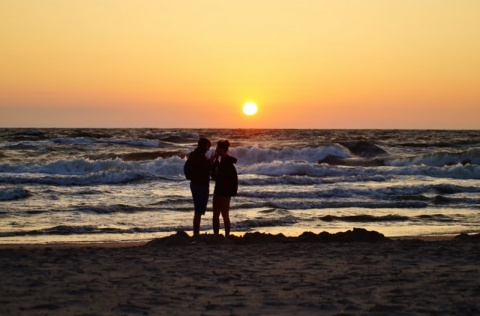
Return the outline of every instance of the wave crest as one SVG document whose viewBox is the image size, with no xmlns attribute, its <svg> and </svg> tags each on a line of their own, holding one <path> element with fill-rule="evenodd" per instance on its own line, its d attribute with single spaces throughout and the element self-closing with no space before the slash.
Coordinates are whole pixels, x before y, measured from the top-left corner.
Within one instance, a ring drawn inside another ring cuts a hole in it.
<svg viewBox="0 0 480 316">
<path fill-rule="evenodd" d="M 31 195 L 29 191 L 23 188 L 0 188 L 0 201 L 9 201 L 21 199 L 29 197 Z"/>
<path fill-rule="evenodd" d="M 330 145 L 313 148 L 292 148 L 272 149 L 256 147 L 249 148 L 245 147 L 241 147 L 231 148 L 231 155 L 237 157 L 239 164 L 248 165 L 259 163 L 267 163 L 277 161 L 302 161 L 315 163 L 329 156 L 334 156 L 344 158 L 351 157 L 351 156 L 348 150 L 342 146 L 338 145 Z"/>
<path fill-rule="evenodd" d="M 386 165 L 399 167 L 400 166 L 406 166 L 421 165 L 437 167 L 460 165 L 480 165 L 480 148 L 473 148 L 466 151 L 456 153 L 448 152 L 438 152 L 431 154 L 424 155 L 415 157 L 396 159 L 384 161 Z"/>
</svg>

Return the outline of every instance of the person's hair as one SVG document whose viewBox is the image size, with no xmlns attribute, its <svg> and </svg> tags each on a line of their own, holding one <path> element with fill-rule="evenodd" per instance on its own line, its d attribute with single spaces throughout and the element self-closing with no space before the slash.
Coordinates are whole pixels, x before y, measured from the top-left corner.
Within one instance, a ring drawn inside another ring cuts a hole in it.
<svg viewBox="0 0 480 316">
<path fill-rule="evenodd" d="M 200 147 L 211 146 L 211 142 L 207 138 L 203 138 L 203 137 L 198 140 L 198 147 Z"/>
<path fill-rule="evenodd" d="M 218 140 L 217 146 L 225 150 L 225 152 L 227 152 L 229 148 L 230 144 L 231 143 L 227 140 L 220 140 L 219 142 Z"/>
</svg>

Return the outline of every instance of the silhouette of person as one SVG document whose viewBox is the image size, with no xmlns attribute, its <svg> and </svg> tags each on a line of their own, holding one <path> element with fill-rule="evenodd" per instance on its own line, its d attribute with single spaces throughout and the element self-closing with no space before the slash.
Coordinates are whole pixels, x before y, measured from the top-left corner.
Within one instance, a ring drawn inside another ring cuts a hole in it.
<svg viewBox="0 0 480 316">
<path fill-rule="evenodd" d="M 220 214 L 222 215 L 225 229 L 225 236 L 229 236 L 231 228 L 229 213 L 231 196 L 237 196 L 238 184 L 238 177 L 236 169 L 234 165 L 237 161 L 236 158 L 228 155 L 230 143 L 227 139 L 218 141 L 215 153 L 215 160 L 212 167 L 212 178 L 215 182 L 215 185 L 213 199 L 213 226 L 214 234 L 218 235 L 220 226 L 219 219 Z"/>
<path fill-rule="evenodd" d="M 211 146 L 211 142 L 205 138 L 200 138 L 196 149 L 189 154 L 188 160 L 191 160 L 191 166 L 190 185 L 194 206 L 193 230 L 194 236 L 198 236 L 200 231 L 201 216 L 205 214 L 208 201 L 209 193 L 210 174 L 214 156 L 213 154 L 209 159 L 205 156 Z"/>
</svg>

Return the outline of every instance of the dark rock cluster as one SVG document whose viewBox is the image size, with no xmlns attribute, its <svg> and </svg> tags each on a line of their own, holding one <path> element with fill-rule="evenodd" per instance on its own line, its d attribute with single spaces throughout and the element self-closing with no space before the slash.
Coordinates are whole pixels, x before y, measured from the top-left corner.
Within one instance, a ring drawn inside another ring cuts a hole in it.
<svg viewBox="0 0 480 316">
<path fill-rule="evenodd" d="M 288 237 L 282 234 L 275 234 L 277 235 L 256 232 L 252 233 L 247 233 L 242 236 L 233 236 L 225 237 L 222 235 L 205 234 L 193 237 L 189 236 L 186 232 L 180 231 L 173 235 L 153 240 L 145 245 L 150 247 L 161 246 L 178 246 L 191 245 L 199 243 L 208 244 L 238 244 L 236 245 L 251 244 L 280 243 L 316 243 L 339 242 L 373 242 L 390 241 L 384 235 L 375 231 L 369 231 L 365 229 L 355 228 L 345 232 L 340 232 L 333 234 L 326 232 L 317 234 L 310 232 L 305 232 L 296 237 Z"/>
</svg>

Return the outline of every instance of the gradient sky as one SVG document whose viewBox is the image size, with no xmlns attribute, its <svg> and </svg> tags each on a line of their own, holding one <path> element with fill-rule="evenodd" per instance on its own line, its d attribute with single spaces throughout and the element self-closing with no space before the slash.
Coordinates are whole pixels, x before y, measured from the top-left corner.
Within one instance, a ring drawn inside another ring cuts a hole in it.
<svg viewBox="0 0 480 316">
<path fill-rule="evenodd" d="M 166 128 L 189 127 L 233 128 L 398 128 L 480 129 L 480 1 L 476 0 L 237 0 L 154 0 L 150 1 L 102 0 L 0 0 L 0 127 L 151 127 Z M 248 101 L 257 102 L 259 109 L 257 116 L 248 117 L 242 113 L 242 104 Z"/>
</svg>

